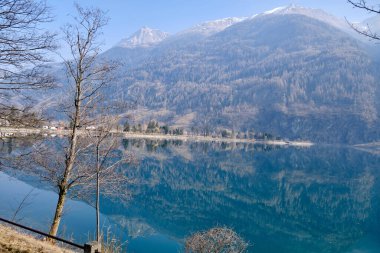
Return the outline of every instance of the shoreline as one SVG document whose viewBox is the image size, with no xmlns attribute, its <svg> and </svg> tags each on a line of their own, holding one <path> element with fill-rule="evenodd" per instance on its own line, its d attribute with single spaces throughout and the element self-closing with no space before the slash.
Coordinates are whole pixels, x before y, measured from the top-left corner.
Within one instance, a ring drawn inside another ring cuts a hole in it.
<svg viewBox="0 0 380 253">
<path fill-rule="evenodd" d="M 285 146 L 290 146 L 309 147 L 315 145 L 314 143 L 307 141 L 294 141 L 272 140 L 263 140 L 247 139 L 231 138 L 213 137 L 209 136 L 187 135 L 172 135 L 154 134 L 132 133 L 124 133 L 124 137 L 131 139 L 133 138 L 138 139 L 143 139 L 166 140 L 177 140 L 197 142 L 215 142 L 238 143 L 243 143 L 262 144 L 266 145 Z"/>
<path fill-rule="evenodd" d="M 379 141 L 375 141 L 375 142 L 366 143 L 354 145 L 354 148 L 361 151 L 366 152 L 373 154 L 378 155 L 380 154 L 380 143 Z"/>
<path fill-rule="evenodd" d="M 157 134 L 140 133 L 124 132 L 115 130 L 110 133 L 121 135 L 126 138 L 163 140 L 179 140 L 183 141 L 204 142 L 215 142 L 238 143 L 247 143 L 268 145 L 279 146 L 287 146 L 310 147 L 316 144 L 308 141 L 295 141 L 273 140 L 260 140 L 250 139 L 228 138 L 217 137 L 196 135 L 167 135 L 156 133 Z M 20 128 L 4 127 L 0 127 L 0 138 L 8 137 L 21 136 L 26 136 L 34 134 L 48 136 L 65 136 L 70 134 L 70 130 L 57 130 L 34 128 Z M 95 130 L 79 130 L 79 134 L 86 134 L 92 131 L 97 131 Z"/>
</svg>

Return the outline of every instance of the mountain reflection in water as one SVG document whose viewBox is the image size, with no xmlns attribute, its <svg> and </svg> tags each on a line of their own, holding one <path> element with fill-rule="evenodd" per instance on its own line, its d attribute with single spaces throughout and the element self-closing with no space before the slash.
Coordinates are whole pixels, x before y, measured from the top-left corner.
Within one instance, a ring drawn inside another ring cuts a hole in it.
<svg viewBox="0 0 380 253">
<path fill-rule="evenodd" d="M 119 151 L 132 153 L 135 157 L 136 162 L 124 167 L 124 172 L 133 180 L 133 184 L 125 186 L 125 190 L 112 198 L 103 196 L 101 200 L 101 208 L 103 220 L 107 220 L 121 231 L 127 234 L 131 252 L 146 252 L 149 246 L 149 240 L 156 240 L 160 241 L 156 249 L 161 252 L 176 252 L 178 247 L 167 246 L 174 242 L 182 244 L 187 236 L 196 231 L 208 229 L 214 226 L 226 226 L 232 228 L 251 244 L 250 252 L 354 252 L 359 249 L 368 252 L 378 252 L 380 248 L 380 210 L 379 199 L 380 157 L 350 148 L 326 147 L 317 146 L 307 149 L 247 144 L 191 142 L 135 139 L 122 139 Z M 21 139 L 8 140 L 0 146 L 2 154 L 11 154 L 26 148 L 34 142 Z M 5 172 L 38 188 L 50 188 L 27 176 L 6 168 Z M 68 228 L 75 237 L 76 227 Z M 61 139 L 54 138 L 47 141 L 66 141 Z"/>
</svg>

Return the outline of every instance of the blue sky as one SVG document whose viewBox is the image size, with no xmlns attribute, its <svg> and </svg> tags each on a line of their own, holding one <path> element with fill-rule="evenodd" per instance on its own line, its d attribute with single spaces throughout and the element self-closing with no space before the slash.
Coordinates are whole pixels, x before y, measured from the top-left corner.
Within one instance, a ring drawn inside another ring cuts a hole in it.
<svg viewBox="0 0 380 253">
<path fill-rule="evenodd" d="M 104 50 L 110 48 L 123 38 L 127 37 L 143 26 L 159 29 L 171 33 L 175 33 L 205 21 L 228 17 L 235 17 L 250 16 L 281 6 L 285 6 L 293 3 L 301 6 L 322 9 L 330 13 L 340 17 L 346 17 L 353 21 L 362 20 L 368 16 L 365 12 L 351 7 L 346 0 L 241 0 L 82 0 L 78 1 L 70 0 L 47 0 L 48 5 L 52 8 L 53 15 L 55 16 L 55 21 L 49 25 L 50 29 L 58 31 L 62 25 L 72 20 L 71 14 L 75 13 L 74 2 L 78 2 L 81 6 L 92 6 L 108 11 L 108 15 L 111 19 L 108 25 L 104 30 Z"/>
</svg>

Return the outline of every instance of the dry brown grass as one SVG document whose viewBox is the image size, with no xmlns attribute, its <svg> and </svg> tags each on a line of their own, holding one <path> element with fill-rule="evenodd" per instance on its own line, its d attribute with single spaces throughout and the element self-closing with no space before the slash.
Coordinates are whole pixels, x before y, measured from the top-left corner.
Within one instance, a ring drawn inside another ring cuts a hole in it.
<svg viewBox="0 0 380 253">
<path fill-rule="evenodd" d="M 0 253 L 74 253 L 73 251 L 65 249 L 60 248 L 52 245 L 46 242 L 38 240 L 28 235 L 22 234 L 8 227 L 0 225 Z"/>
</svg>

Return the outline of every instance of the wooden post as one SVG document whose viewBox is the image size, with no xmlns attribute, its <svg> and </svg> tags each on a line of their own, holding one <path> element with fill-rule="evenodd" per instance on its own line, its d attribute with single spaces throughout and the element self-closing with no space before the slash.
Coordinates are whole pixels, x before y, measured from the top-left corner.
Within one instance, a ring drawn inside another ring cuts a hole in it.
<svg viewBox="0 0 380 253">
<path fill-rule="evenodd" d="M 84 253 L 101 253 L 101 244 L 97 244 L 99 243 L 95 241 L 91 241 L 93 242 L 88 242 L 88 243 L 84 245 Z"/>
</svg>

